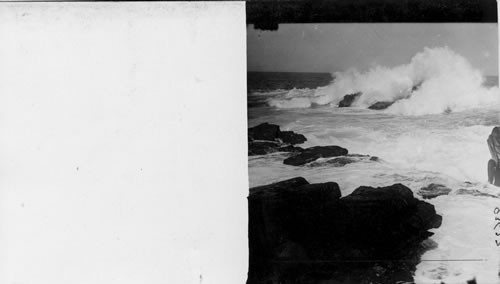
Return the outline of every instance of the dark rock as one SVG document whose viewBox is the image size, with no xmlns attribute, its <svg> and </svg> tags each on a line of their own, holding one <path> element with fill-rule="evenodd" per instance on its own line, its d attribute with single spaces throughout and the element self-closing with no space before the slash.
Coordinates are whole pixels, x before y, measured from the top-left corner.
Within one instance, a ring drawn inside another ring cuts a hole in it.
<svg viewBox="0 0 500 284">
<path fill-rule="evenodd" d="M 332 159 L 326 161 L 326 163 L 331 164 L 338 166 L 344 166 L 351 163 L 356 163 L 354 162 L 361 161 L 352 158 L 344 157 L 341 157 Z"/>
<path fill-rule="evenodd" d="M 345 156 L 352 157 L 370 157 L 369 155 L 359 154 L 349 154 Z"/>
<path fill-rule="evenodd" d="M 411 92 L 412 93 L 420 89 L 420 88 L 423 83 L 423 81 L 420 82 L 415 85 L 413 87 L 412 85 Z"/>
<path fill-rule="evenodd" d="M 380 110 L 385 109 L 392 105 L 395 102 L 382 101 L 381 102 L 377 102 L 368 107 L 369 109 L 376 110 Z"/>
<path fill-rule="evenodd" d="M 289 180 L 250 189 L 249 201 L 249 242 L 250 264 L 247 283 L 326 283 L 331 280 L 335 283 L 395 283 L 402 280 L 411 282 L 413 273 L 421 255 L 427 246 L 421 243 L 431 235 L 427 230 L 441 226 L 441 216 L 437 215 L 432 205 L 415 198 L 410 189 L 400 184 L 379 188 L 361 187 L 342 199 L 339 187 L 336 183 L 309 184 L 304 178 L 295 178 Z"/>
<path fill-rule="evenodd" d="M 357 92 L 357 93 L 345 95 L 341 101 L 340 101 L 338 106 L 341 107 L 350 107 L 357 98 L 362 94 L 361 92 Z"/>
<path fill-rule="evenodd" d="M 260 140 L 278 142 L 282 142 L 282 143 L 294 145 L 303 143 L 307 140 L 305 136 L 301 134 L 296 133 L 292 131 L 281 131 L 279 125 L 270 124 L 266 122 L 258 125 L 252 128 L 248 129 L 248 141 Z"/>
<path fill-rule="evenodd" d="M 263 155 L 276 152 L 301 152 L 303 148 L 297 147 L 293 147 L 293 145 L 302 143 L 307 140 L 304 135 L 295 133 L 292 131 L 281 131 L 279 126 L 277 125 L 266 123 L 261 124 L 248 129 L 248 156 L 257 155 Z"/>
<path fill-rule="evenodd" d="M 306 166 L 313 167 L 328 167 L 326 166 L 335 167 L 342 167 L 348 164 L 360 162 L 362 161 L 373 160 L 369 155 L 352 154 L 348 154 L 347 156 L 341 157 L 326 160 L 316 161 L 310 163 Z"/>
<path fill-rule="evenodd" d="M 499 196 L 494 195 L 482 192 L 476 189 L 466 189 L 462 188 L 456 191 L 457 196 L 458 195 L 465 195 L 480 196 L 496 198 L 499 198 Z"/>
<path fill-rule="evenodd" d="M 380 160 L 377 156 L 372 156 L 372 158 L 371 156 L 369 160 L 371 161 L 375 161 L 376 162 Z"/>
<path fill-rule="evenodd" d="M 477 284 L 476 279 L 474 278 L 470 280 L 467 280 L 467 284 Z"/>
<path fill-rule="evenodd" d="M 347 156 L 341 157 L 326 160 L 316 161 L 310 163 L 306 166 L 313 167 L 326 167 L 330 166 L 337 167 L 342 167 L 346 165 L 363 161 L 379 161 L 379 158 L 374 156 L 372 158 L 368 155 L 352 154 L 348 154 Z"/>
<path fill-rule="evenodd" d="M 274 141 L 278 139 L 280 131 L 280 127 L 278 125 L 270 124 L 266 122 L 256 126 L 248 129 L 248 135 L 249 139 L 254 140 L 261 140 Z"/>
<path fill-rule="evenodd" d="M 308 140 L 306 138 L 304 135 L 295 133 L 292 131 L 281 131 L 278 136 L 278 137 L 283 143 L 292 144 L 290 145 L 301 144 L 303 143 Z"/>
<path fill-rule="evenodd" d="M 250 188 L 250 197 L 254 197 L 256 193 L 257 194 L 273 194 L 273 192 L 278 192 L 284 190 L 291 189 L 304 185 L 308 185 L 309 183 L 305 178 L 301 177 L 298 177 L 294 178 L 266 185 Z"/>
<path fill-rule="evenodd" d="M 421 196 L 425 199 L 430 199 L 443 195 L 448 195 L 452 190 L 444 185 L 431 183 L 427 186 L 420 189 L 417 194 Z"/>
<path fill-rule="evenodd" d="M 258 155 L 263 155 L 271 153 L 278 152 L 279 144 L 278 144 L 274 142 L 249 142 L 248 145 L 248 154 L 249 156 Z"/>
<path fill-rule="evenodd" d="M 296 146 L 288 145 L 290 146 L 286 146 L 278 148 L 278 151 L 281 152 L 286 152 L 299 153 L 303 151 L 303 148 Z"/>
<path fill-rule="evenodd" d="M 317 146 L 315 147 L 307 148 L 303 150 L 300 154 L 290 157 L 284 160 L 284 164 L 296 166 L 304 165 L 305 164 L 316 160 L 320 158 L 326 158 L 338 156 L 343 156 L 348 154 L 348 150 L 344 148 L 337 146 Z"/>
</svg>

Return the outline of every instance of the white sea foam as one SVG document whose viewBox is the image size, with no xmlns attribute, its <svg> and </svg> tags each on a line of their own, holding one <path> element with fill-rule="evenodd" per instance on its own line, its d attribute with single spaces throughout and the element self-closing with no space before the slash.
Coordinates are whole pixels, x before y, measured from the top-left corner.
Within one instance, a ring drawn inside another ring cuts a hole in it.
<svg viewBox="0 0 500 284">
<path fill-rule="evenodd" d="M 327 166 L 321 167 L 296 167 L 283 164 L 284 154 L 276 154 L 249 158 L 249 174 L 251 186 L 263 185 L 293 177 L 302 176 L 312 183 L 332 181 L 339 183 L 343 197 L 362 185 L 377 187 L 401 183 L 411 188 L 416 196 L 419 189 L 431 183 L 443 184 L 452 189 L 451 194 L 426 201 L 434 205 L 437 213 L 443 216 L 443 223 L 440 228 L 431 230 L 436 234 L 430 238 L 438 244 L 436 248 L 425 253 L 415 273 L 415 283 L 463 283 L 475 277 L 479 283 L 497 283 L 498 255 L 493 233 L 494 217 L 493 210 L 500 199 L 484 196 L 460 195 L 457 190 L 464 188 L 498 196 L 500 189 L 487 184 L 486 164 L 490 156 L 486 141 L 493 124 L 497 124 L 497 112 L 491 110 L 465 111 L 448 115 L 440 114 L 410 117 L 349 108 L 339 109 L 312 108 L 299 110 L 282 110 L 279 116 L 258 117 L 282 125 L 284 130 L 291 130 L 304 134 L 309 141 L 299 146 L 336 145 L 347 147 L 350 153 L 368 154 L 380 157 L 380 162 L 365 161 L 338 167 Z"/>
<path fill-rule="evenodd" d="M 484 78 L 480 71 L 472 67 L 467 60 L 447 47 L 437 47 L 435 48 L 427 48 L 413 57 L 409 63 L 391 68 L 382 66 L 377 66 L 365 72 L 360 72 L 354 69 L 334 73 L 335 79 L 330 85 L 313 89 L 293 89 L 287 92 L 275 96 L 269 99 L 269 105 L 279 108 L 308 108 L 314 105 L 338 105 L 345 95 L 359 92 L 363 93 L 352 105 L 357 107 L 366 108 L 377 102 L 384 101 L 396 102 L 384 112 L 406 115 L 420 115 L 459 111 L 498 104 L 498 87 L 487 87 L 483 86 Z"/>
</svg>

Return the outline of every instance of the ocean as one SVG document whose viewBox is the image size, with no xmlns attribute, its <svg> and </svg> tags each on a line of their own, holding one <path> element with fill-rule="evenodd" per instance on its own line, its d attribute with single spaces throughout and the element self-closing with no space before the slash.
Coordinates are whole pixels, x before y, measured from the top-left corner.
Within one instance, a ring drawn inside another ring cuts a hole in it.
<svg viewBox="0 0 500 284">
<path fill-rule="evenodd" d="M 252 187 L 300 176 L 312 183 L 332 181 L 339 183 L 343 197 L 362 185 L 377 187 L 401 183 L 407 186 L 416 194 L 419 189 L 432 183 L 442 184 L 452 189 L 450 194 L 426 200 L 435 206 L 437 213 L 443 216 L 442 227 L 433 230 L 432 239 L 438 246 L 424 254 L 415 274 L 415 283 L 462 283 L 475 277 L 478 283 L 499 283 L 499 254 L 495 244 L 493 208 L 500 205 L 500 198 L 474 194 L 459 194 L 460 188 L 496 196 L 500 193 L 500 188 L 490 185 L 487 180 L 487 165 L 490 155 L 486 141 L 494 126 L 500 125 L 498 76 L 484 76 L 468 64 L 465 59 L 447 49 L 427 50 L 414 57 L 409 64 L 390 68 L 378 67 L 362 72 L 351 70 L 329 73 L 248 72 L 248 128 L 266 122 L 280 125 L 282 130 L 290 130 L 305 135 L 307 140 L 301 147 L 337 145 L 348 149 L 349 153 L 377 156 L 380 162 L 363 161 L 339 167 L 327 166 L 290 166 L 282 164 L 286 153 L 276 153 L 260 156 L 250 156 L 248 160 L 250 185 Z M 350 107 L 340 108 L 338 104 L 344 95 L 362 91 L 361 97 Z M 385 110 L 372 110 L 368 108 L 374 101 L 396 101 Z"/>
</svg>

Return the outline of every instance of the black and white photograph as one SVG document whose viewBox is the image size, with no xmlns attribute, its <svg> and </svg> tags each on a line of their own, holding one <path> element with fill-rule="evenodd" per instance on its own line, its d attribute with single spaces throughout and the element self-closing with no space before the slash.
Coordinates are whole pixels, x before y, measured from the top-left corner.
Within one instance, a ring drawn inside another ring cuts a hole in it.
<svg viewBox="0 0 500 284">
<path fill-rule="evenodd" d="M 247 75 L 249 203 L 249 268 L 248 283 L 499 283 L 499 231 L 495 225 L 499 221 L 500 167 L 500 129 L 498 75 L 498 23 L 470 22 L 383 22 L 315 23 L 247 24 Z"/>
<path fill-rule="evenodd" d="M 0 284 L 177 284 L 370 284 L 500 284 L 500 107 L 497 3 L 493 0 L 356 0 L 134 1 L 0 1 Z"/>
</svg>

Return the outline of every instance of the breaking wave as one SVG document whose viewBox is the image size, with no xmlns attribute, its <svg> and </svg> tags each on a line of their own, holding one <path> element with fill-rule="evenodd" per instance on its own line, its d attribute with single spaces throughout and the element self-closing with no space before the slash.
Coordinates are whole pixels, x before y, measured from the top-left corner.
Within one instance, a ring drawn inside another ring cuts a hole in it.
<svg viewBox="0 0 500 284">
<path fill-rule="evenodd" d="M 365 72 L 360 72 L 354 69 L 334 73 L 334 80 L 330 85 L 313 89 L 294 89 L 274 96 L 268 100 L 268 105 L 279 108 L 307 108 L 317 105 L 328 105 L 337 106 L 347 94 L 362 93 L 352 102 L 351 107 L 368 108 L 378 102 L 389 102 L 393 104 L 383 111 L 390 113 L 408 115 L 417 115 L 445 113 L 487 106 L 498 103 L 498 87 L 484 87 L 484 78 L 480 71 L 473 68 L 467 60 L 447 47 L 438 47 L 436 48 L 426 48 L 411 59 L 410 63 L 390 68 L 382 66 L 375 67 Z"/>
</svg>

